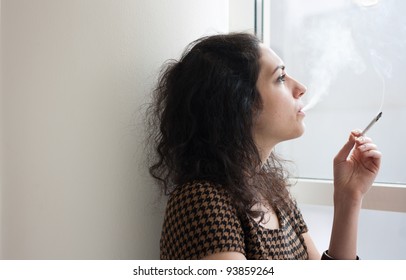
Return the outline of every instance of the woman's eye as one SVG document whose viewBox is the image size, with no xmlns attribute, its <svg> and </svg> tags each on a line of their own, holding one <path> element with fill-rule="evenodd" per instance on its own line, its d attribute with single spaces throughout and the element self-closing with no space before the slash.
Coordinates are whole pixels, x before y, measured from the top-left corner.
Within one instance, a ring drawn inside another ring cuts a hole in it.
<svg viewBox="0 0 406 280">
<path fill-rule="evenodd" d="M 279 76 L 277 80 L 279 80 L 277 81 L 281 83 L 285 82 L 286 74 L 283 74 Z"/>
</svg>

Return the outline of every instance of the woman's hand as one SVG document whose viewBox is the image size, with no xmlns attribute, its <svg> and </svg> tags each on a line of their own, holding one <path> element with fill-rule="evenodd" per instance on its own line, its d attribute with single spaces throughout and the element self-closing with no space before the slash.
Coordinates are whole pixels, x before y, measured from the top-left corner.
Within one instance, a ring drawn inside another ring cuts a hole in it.
<svg viewBox="0 0 406 280">
<path fill-rule="evenodd" d="M 342 148 L 334 159 L 334 217 L 329 249 L 328 250 L 329 255 L 336 259 L 356 259 L 358 224 L 358 220 L 363 198 L 372 185 L 376 177 L 380 167 L 381 159 L 381 154 L 370 138 L 361 135 L 361 131 L 352 131 L 347 143 Z"/>
<path fill-rule="evenodd" d="M 361 132 L 357 130 L 351 132 L 348 142 L 342 148 L 334 159 L 334 196 L 335 202 L 340 202 L 341 198 L 348 202 L 348 199 L 362 200 L 363 197 L 371 187 L 378 173 L 381 162 L 381 153 L 371 139 L 365 136 L 361 136 Z"/>
</svg>

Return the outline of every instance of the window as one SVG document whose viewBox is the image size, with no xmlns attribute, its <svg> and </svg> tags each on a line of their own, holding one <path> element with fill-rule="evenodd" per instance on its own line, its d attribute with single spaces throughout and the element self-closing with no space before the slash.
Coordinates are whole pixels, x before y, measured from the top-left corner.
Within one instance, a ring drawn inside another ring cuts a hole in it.
<svg viewBox="0 0 406 280">
<path fill-rule="evenodd" d="M 384 115 L 368 133 L 378 145 L 384 156 L 380 173 L 377 178 L 376 185 L 368 195 L 364 204 L 366 208 L 406 212 L 406 174 L 403 161 L 406 157 L 406 149 L 402 148 L 406 134 L 406 80 L 403 75 L 406 64 L 406 19 L 402 13 L 406 8 L 406 1 L 380 0 L 332 0 L 328 1 L 318 0 L 303 1 L 299 0 L 257 0 L 257 34 L 279 54 L 286 64 L 289 73 L 307 86 L 306 102 L 310 102 L 315 96 L 320 95 L 322 99 L 306 113 L 306 132 L 301 138 L 283 143 L 277 147 L 277 151 L 285 158 L 295 162 L 295 169 L 293 173 L 299 175 L 301 184 L 307 184 L 306 193 L 311 188 L 316 188 L 308 198 L 305 194 L 298 194 L 304 202 L 320 204 L 331 204 L 332 159 L 345 142 L 350 131 L 355 128 L 363 129 L 381 109 Z"/>
</svg>

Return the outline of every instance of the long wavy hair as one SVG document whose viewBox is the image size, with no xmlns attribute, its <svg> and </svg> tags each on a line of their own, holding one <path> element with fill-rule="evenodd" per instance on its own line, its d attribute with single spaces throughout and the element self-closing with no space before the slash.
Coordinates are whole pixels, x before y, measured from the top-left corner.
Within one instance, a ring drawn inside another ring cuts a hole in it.
<svg viewBox="0 0 406 280">
<path fill-rule="evenodd" d="M 169 194 L 186 183 L 198 180 L 209 181 L 226 189 L 240 212 L 263 218 L 264 212 L 251 210 L 252 206 L 265 200 L 273 207 L 289 209 L 292 201 L 289 194 L 286 174 L 280 161 L 273 152 L 266 163 L 261 162 L 260 155 L 253 138 L 253 124 L 262 107 L 262 103 L 256 84 L 259 73 L 260 41 L 253 35 L 245 33 L 232 33 L 232 34 L 208 36 L 194 41 L 188 46 L 179 60 L 168 61 L 162 68 L 153 96 L 152 102 L 147 110 L 148 130 L 148 142 L 153 148 L 149 170 L 151 175 L 158 181 L 165 193 Z"/>
</svg>

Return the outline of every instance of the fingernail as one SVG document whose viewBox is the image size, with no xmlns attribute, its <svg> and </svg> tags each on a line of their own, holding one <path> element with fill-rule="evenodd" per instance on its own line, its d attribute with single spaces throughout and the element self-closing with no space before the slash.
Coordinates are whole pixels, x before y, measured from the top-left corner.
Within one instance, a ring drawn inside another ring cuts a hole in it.
<svg viewBox="0 0 406 280">
<path fill-rule="evenodd" d="M 364 137 L 362 136 L 361 136 L 357 138 L 357 141 L 362 142 L 364 141 Z"/>
</svg>

